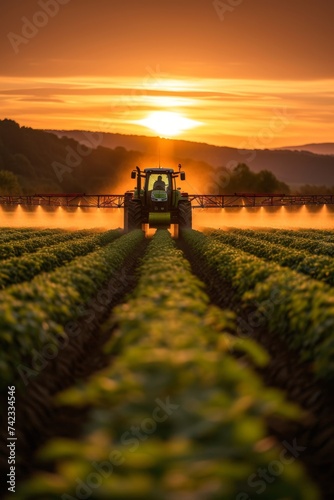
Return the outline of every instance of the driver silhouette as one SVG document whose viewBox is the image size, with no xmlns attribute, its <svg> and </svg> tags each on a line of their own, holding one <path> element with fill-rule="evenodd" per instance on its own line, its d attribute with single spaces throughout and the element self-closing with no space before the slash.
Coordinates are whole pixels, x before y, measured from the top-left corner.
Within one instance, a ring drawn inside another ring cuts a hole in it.
<svg viewBox="0 0 334 500">
<path fill-rule="evenodd" d="M 162 179 L 162 177 L 163 176 L 159 175 L 157 180 L 155 182 L 153 186 L 153 189 L 156 190 L 165 190 L 166 184 Z"/>
</svg>

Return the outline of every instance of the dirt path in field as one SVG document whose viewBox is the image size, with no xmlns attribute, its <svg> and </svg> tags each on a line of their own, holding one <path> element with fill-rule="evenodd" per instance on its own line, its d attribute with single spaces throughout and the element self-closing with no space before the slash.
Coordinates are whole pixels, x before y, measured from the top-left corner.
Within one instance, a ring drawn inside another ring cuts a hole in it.
<svg viewBox="0 0 334 500">
<path fill-rule="evenodd" d="M 60 349 L 57 356 L 53 359 L 47 359 L 43 354 L 39 359 L 40 373 L 34 378 L 26 376 L 27 385 L 20 390 L 17 386 L 16 403 L 16 421 L 17 451 L 16 476 L 17 484 L 31 474 L 38 466 L 38 462 L 35 458 L 35 451 L 49 439 L 53 437 L 71 437 L 78 436 L 82 425 L 89 408 L 78 411 L 74 408 L 62 408 L 54 406 L 52 399 L 56 393 L 69 387 L 79 380 L 84 380 L 94 373 L 107 365 L 110 361 L 103 352 L 103 346 L 112 334 L 114 326 L 109 320 L 111 311 L 132 290 L 136 283 L 136 277 L 135 270 L 139 259 L 143 254 L 147 245 L 147 239 L 142 244 L 131 256 L 117 274 L 113 275 L 110 279 L 94 298 L 82 308 L 81 317 L 75 323 L 76 331 L 80 333 L 72 338 L 67 345 Z M 5 478 L 8 471 L 7 457 L 8 453 L 6 448 L 5 439 L 2 439 L 0 450 L 0 472 Z M 0 486 L 0 499 L 8 489 L 5 481 Z M 7 393 L 0 395 L 2 407 L 6 406 Z M 5 429 L 5 422 L 1 422 L 1 429 Z M 29 362 L 26 367 L 33 368 Z"/>
<path fill-rule="evenodd" d="M 203 266 L 203 262 L 193 256 L 183 241 L 179 240 L 179 246 L 183 251 L 190 262 L 194 273 L 206 284 L 208 293 L 213 303 L 221 308 L 233 310 L 241 322 L 242 330 L 268 350 L 272 360 L 265 369 L 257 370 L 266 385 L 284 390 L 289 400 L 297 404 L 306 411 L 306 417 L 300 422 L 283 422 L 279 419 L 269 419 L 268 428 L 279 442 L 297 443 L 299 459 L 304 463 L 310 475 L 321 491 L 323 500 L 334 500 L 334 401 L 331 384 L 320 381 L 315 381 L 310 364 L 299 362 L 298 353 L 290 351 L 282 340 L 268 333 L 265 325 L 258 328 L 247 328 L 250 314 L 254 313 L 255 309 L 244 311 L 231 286 L 217 278 L 215 274 Z"/>
</svg>

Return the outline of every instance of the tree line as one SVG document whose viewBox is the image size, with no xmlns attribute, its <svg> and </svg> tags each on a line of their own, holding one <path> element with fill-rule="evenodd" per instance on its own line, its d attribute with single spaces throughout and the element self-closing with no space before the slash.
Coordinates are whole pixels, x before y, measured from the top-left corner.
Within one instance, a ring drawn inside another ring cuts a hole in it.
<svg viewBox="0 0 334 500">
<path fill-rule="evenodd" d="M 141 152 L 128 150 L 123 147 L 110 148 L 98 145 L 83 143 L 65 136 L 59 137 L 52 133 L 21 126 L 13 120 L 0 120 L 0 194 L 70 193 L 90 193 L 95 194 L 112 193 L 119 182 L 129 181 L 129 172 L 137 165 L 145 165 L 147 155 Z M 204 171 L 208 177 L 208 186 L 212 183 L 212 194 L 232 194 L 236 192 L 281 193 L 289 194 L 291 190 L 287 184 L 282 182 L 268 169 L 255 173 L 243 162 L 228 171 L 225 167 L 214 168 L 206 164 L 203 170 L 203 162 L 179 159 L 192 176 L 202 178 Z M 313 190 L 315 194 L 331 189 L 323 187 L 304 186 L 297 191 L 307 193 Z M 134 187 L 129 183 L 129 189 Z"/>
</svg>

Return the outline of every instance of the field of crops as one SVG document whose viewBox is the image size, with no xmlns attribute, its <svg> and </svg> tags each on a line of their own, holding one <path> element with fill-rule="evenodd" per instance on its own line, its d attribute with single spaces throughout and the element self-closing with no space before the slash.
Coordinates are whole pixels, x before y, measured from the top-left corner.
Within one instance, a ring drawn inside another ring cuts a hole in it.
<svg viewBox="0 0 334 500">
<path fill-rule="evenodd" d="M 15 435 L 15 498 L 24 499 L 241 500 L 315 500 L 334 498 L 334 403 L 331 396 L 334 372 L 334 231 L 312 230 L 291 231 L 274 229 L 184 230 L 177 241 L 166 230 L 159 230 L 149 239 L 139 230 L 124 235 L 121 230 L 100 231 L 88 230 L 74 231 L 1 228 L 0 233 L 0 285 L 1 475 L 8 478 L 1 483 L 0 496 L 8 492 L 10 450 L 7 437 Z"/>
</svg>

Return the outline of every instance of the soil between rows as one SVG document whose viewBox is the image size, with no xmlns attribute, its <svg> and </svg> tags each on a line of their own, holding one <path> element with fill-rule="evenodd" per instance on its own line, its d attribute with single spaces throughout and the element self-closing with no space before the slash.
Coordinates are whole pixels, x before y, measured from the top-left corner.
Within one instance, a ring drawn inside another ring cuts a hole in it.
<svg viewBox="0 0 334 500">
<path fill-rule="evenodd" d="M 113 333 L 114 325 L 108 322 L 112 309 L 122 301 L 126 295 L 135 287 L 137 278 L 136 271 L 139 259 L 143 254 L 148 243 L 146 239 L 127 260 L 122 268 L 106 282 L 97 295 L 82 307 L 82 317 L 77 320 L 76 324 L 80 334 L 70 339 L 68 345 L 59 351 L 58 355 L 54 359 L 47 362 L 37 377 L 30 378 L 27 386 L 17 384 L 16 403 L 16 434 L 17 438 L 16 459 L 16 485 L 31 475 L 40 465 L 35 457 L 35 453 L 45 442 L 53 437 L 74 437 L 79 435 L 89 408 L 83 409 L 79 412 L 74 408 L 56 407 L 51 400 L 55 394 L 71 386 L 80 380 L 84 381 L 95 372 L 107 366 L 110 360 L 103 352 L 103 346 Z M 1 423 L 2 437 L 0 451 L 0 472 L 5 478 L 8 472 L 6 440 L 7 430 L 5 421 Z M 0 499 L 7 491 L 7 485 L 5 480 L 0 486 Z M 6 408 L 7 392 L 0 395 L 1 407 Z"/>
<path fill-rule="evenodd" d="M 310 364 L 300 362 L 298 352 L 290 350 L 281 338 L 269 333 L 264 323 L 261 327 L 251 329 L 250 338 L 262 345 L 270 355 L 270 362 L 265 368 L 261 369 L 256 368 L 266 386 L 278 388 L 285 392 L 288 400 L 297 404 L 307 412 L 305 418 L 299 422 L 287 422 L 280 419 L 268 419 L 268 431 L 280 442 L 297 443 L 301 450 L 298 459 L 303 463 L 311 477 L 321 491 L 323 500 L 334 500 L 334 403 L 331 384 L 321 381 L 316 381 Z M 223 309 L 229 309 L 235 312 L 243 325 L 247 325 L 249 321 L 249 315 L 256 311 L 255 307 L 245 310 L 230 284 L 223 281 L 198 258 L 194 256 L 183 240 L 179 240 L 178 245 L 189 261 L 195 275 L 205 283 L 207 292 L 213 304 Z"/>
</svg>

